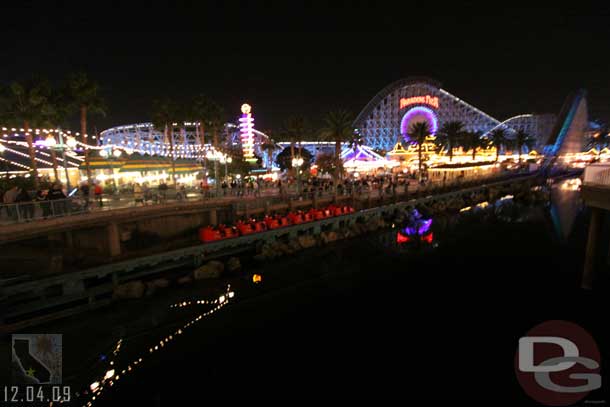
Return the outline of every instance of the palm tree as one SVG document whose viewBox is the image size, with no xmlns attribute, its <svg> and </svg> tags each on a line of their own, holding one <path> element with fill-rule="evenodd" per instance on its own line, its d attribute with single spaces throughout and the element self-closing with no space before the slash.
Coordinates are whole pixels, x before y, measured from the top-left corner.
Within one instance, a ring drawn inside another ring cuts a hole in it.
<svg viewBox="0 0 610 407">
<path fill-rule="evenodd" d="M 452 161 L 453 155 L 453 149 L 458 146 L 462 137 L 464 133 L 464 126 L 463 122 L 459 121 L 451 121 L 444 124 L 441 128 L 436 134 L 435 142 L 439 148 L 445 148 L 448 153 L 450 161 Z"/>
<path fill-rule="evenodd" d="M 500 149 L 504 146 L 506 146 L 507 141 L 505 132 L 502 128 L 498 128 L 489 134 L 489 144 L 496 149 L 496 163 L 499 159 Z"/>
<path fill-rule="evenodd" d="M 518 152 L 518 162 L 521 163 L 521 158 L 523 147 L 528 147 L 526 148 L 531 149 L 533 145 L 535 140 L 528 134 L 523 130 L 519 129 L 515 136 L 514 143 L 517 148 Z"/>
<path fill-rule="evenodd" d="M 35 190 L 39 188 L 38 174 L 32 134 L 30 132 L 31 128 L 41 127 L 46 125 L 55 113 L 55 107 L 52 100 L 52 90 L 47 80 L 37 77 L 33 77 L 29 79 L 21 82 L 13 82 L 6 88 L 3 97 L 1 116 L 10 124 L 11 123 L 19 127 L 23 126 L 31 164 L 33 181 Z"/>
<path fill-rule="evenodd" d="M 214 103 L 210 98 L 203 94 L 198 94 L 193 100 L 191 104 L 191 114 L 193 118 L 199 120 L 199 129 L 201 140 L 201 144 L 204 145 L 205 143 L 205 137 L 206 123 L 209 122 L 213 107 Z"/>
<path fill-rule="evenodd" d="M 224 125 L 224 110 L 221 106 L 214 102 L 210 102 L 210 103 L 207 109 L 207 115 L 206 119 L 205 124 L 211 131 L 213 136 L 213 146 L 216 151 L 220 150 L 219 132 Z M 216 189 L 218 193 L 220 190 L 220 184 L 218 175 L 219 173 L 219 160 L 215 158 L 214 163 L 214 175 L 216 179 Z"/>
<path fill-rule="evenodd" d="M 352 113 L 346 110 L 337 110 L 328 113 L 325 118 L 325 126 L 321 132 L 323 139 L 335 142 L 335 157 L 338 163 L 340 161 L 341 151 L 341 146 L 343 142 L 352 140 L 354 135 L 353 122 L 354 118 Z M 337 179 L 342 171 L 337 165 L 335 177 Z"/>
<path fill-rule="evenodd" d="M 85 145 L 84 158 L 88 182 L 91 184 L 91 173 L 89 157 L 87 120 L 89 114 L 97 114 L 102 116 L 106 116 L 106 106 L 103 99 L 99 94 L 99 88 L 98 83 L 90 79 L 86 73 L 82 72 L 78 72 L 69 76 L 66 88 L 66 94 L 68 101 L 71 110 L 79 112 L 80 118 L 80 126 L 81 142 Z"/>
<path fill-rule="evenodd" d="M 273 151 L 277 148 L 275 144 L 272 139 L 267 139 L 261 146 L 262 150 L 267 152 L 267 159 L 268 157 L 267 168 L 270 170 L 272 167 L 272 157 Z"/>
<path fill-rule="evenodd" d="M 468 150 L 472 150 L 472 158 L 473 162 L 476 158 L 477 149 L 482 148 L 487 148 L 489 141 L 482 137 L 482 131 L 468 131 L 463 134 L 462 143 L 463 147 L 466 151 Z"/>
<path fill-rule="evenodd" d="M 172 182 L 174 187 L 176 187 L 175 155 L 173 133 L 173 124 L 179 117 L 179 106 L 173 101 L 167 98 L 162 100 L 155 100 L 153 104 L 152 121 L 155 128 L 164 128 L 164 139 L 169 140 L 170 146 L 170 157 L 172 169 Z"/>
<path fill-rule="evenodd" d="M 431 133 L 430 125 L 425 121 L 413 123 L 408 130 L 407 134 L 410 138 L 413 141 L 417 144 L 418 148 L 418 167 L 419 179 L 421 183 L 422 177 L 422 148 L 428 137 Z"/>
<path fill-rule="evenodd" d="M 300 116 L 290 116 L 283 124 L 282 129 L 280 133 L 280 138 L 285 141 L 290 142 L 291 159 L 295 158 L 295 145 L 298 141 L 299 146 L 305 132 L 305 119 Z"/>
</svg>

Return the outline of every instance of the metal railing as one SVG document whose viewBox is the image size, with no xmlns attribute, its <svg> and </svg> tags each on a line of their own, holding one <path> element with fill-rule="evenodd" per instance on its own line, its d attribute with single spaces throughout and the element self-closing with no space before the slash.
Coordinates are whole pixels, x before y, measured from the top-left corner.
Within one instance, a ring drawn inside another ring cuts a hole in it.
<svg viewBox="0 0 610 407">
<path fill-rule="evenodd" d="M 137 195 L 130 191 L 110 193 L 97 197 L 92 194 L 89 199 L 77 196 L 66 199 L 50 201 L 37 201 L 0 205 L 0 225 L 61 217 L 103 210 L 121 209 L 143 205 L 161 205 L 167 203 L 192 202 L 214 200 L 225 203 L 234 203 L 237 210 L 264 208 L 296 201 L 317 199 L 325 199 L 350 196 L 356 199 L 367 199 L 388 198 L 399 196 L 404 199 L 405 195 L 420 197 L 430 194 L 450 192 L 450 191 L 510 179 L 517 179 L 530 173 L 499 174 L 493 177 L 447 182 L 431 182 L 421 186 L 414 180 L 410 180 L 410 187 L 403 183 L 394 188 L 388 187 L 386 183 L 381 189 L 376 185 L 351 185 L 341 188 L 319 188 L 298 193 L 295 185 L 289 185 L 280 192 L 277 187 L 267 187 L 260 189 L 235 188 L 217 189 L 213 187 L 203 190 L 198 188 L 178 189 L 170 188 L 164 192 L 152 188 Z"/>
<path fill-rule="evenodd" d="M 68 216 L 85 213 L 89 212 L 91 204 L 80 198 L 69 198 L 65 199 L 22 202 L 9 204 L 0 204 L 0 224 L 6 224 L 33 221 L 43 219 L 48 219 Z"/>
</svg>

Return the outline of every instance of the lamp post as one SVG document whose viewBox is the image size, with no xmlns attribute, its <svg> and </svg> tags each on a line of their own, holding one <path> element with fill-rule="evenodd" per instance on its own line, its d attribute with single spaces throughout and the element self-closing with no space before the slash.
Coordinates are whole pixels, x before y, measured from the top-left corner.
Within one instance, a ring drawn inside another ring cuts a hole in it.
<svg viewBox="0 0 610 407">
<path fill-rule="evenodd" d="M 301 193 L 300 176 L 300 167 L 303 165 L 304 161 L 302 157 L 296 157 L 292 159 L 292 168 L 296 168 L 297 178 L 297 195 L 299 195 L 299 197 Z"/>
<path fill-rule="evenodd" d="M 228 176 L 227 164 L 230 164 L 232 161 L 232 157 L 228 156 L 226 156 L 224 162 L 225 160 L 225 180 Z"/>
</svg>

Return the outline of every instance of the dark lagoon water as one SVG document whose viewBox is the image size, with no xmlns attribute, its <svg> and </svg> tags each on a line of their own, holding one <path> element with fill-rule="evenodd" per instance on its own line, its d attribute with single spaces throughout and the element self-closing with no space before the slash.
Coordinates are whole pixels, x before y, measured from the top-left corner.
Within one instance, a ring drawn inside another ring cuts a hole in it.
<svg viewBox="0 0 610 407">
<path fill-rule="evenodd" d="M 583 210 L 578 192 L 554 188 L 550 204 L 527 206 L 506 202 L 502 210 L 491 208 L 467 211 L 456 217 L 436 217 L 433 222 L 434 241 L 419 248 L 397 245 L 395 229 L 346 241 L 323 249 L 314 249 L 262 266 L 248 266 L 248 276 L 256 272 L 263 276 L 262 284 L 236 286 L 236 301 L 193 328 L 149 359 L 132 374 L 117 382 L 95 405 L 175 406 L 214 403 L 308 403 L 317 404 L 386 403 L 441 405 L 517 403 L 512 405 L 537 405 L 524 395 L 515 377 L 513 365 L 518 339 L 536 324 L 553 318 L 577 322 L 594 336 L 607 363 L 608 359 L 607 310 L 607 282 L 601 277 L 593 293 L 579 290 L 586 234 L 587 210 Z M 166 333 L 161 329 L 152 335 L 129 340 L 123 344 L 126 360 Z M 604 388 L 590 398 L 605 401 Z"/>
</svg>

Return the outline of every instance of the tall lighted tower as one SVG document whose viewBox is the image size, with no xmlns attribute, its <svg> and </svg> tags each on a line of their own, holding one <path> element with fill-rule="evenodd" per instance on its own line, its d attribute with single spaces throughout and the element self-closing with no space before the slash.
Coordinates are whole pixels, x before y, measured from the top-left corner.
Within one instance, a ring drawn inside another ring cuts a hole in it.
<svg viewBox="0 0 610 407">
<path fill-rule="evenodd" d="M 239 120 L 240 135 L 242 146 L 243 151 L 244 159 L 251 162 L 256 161 L 254 154 L 254 133 L 253 135 L 254 120 L 251 113 L 251 106 L 248 104 L 243 104 L 241 107 L 242 114 Z"/>
</svg>

